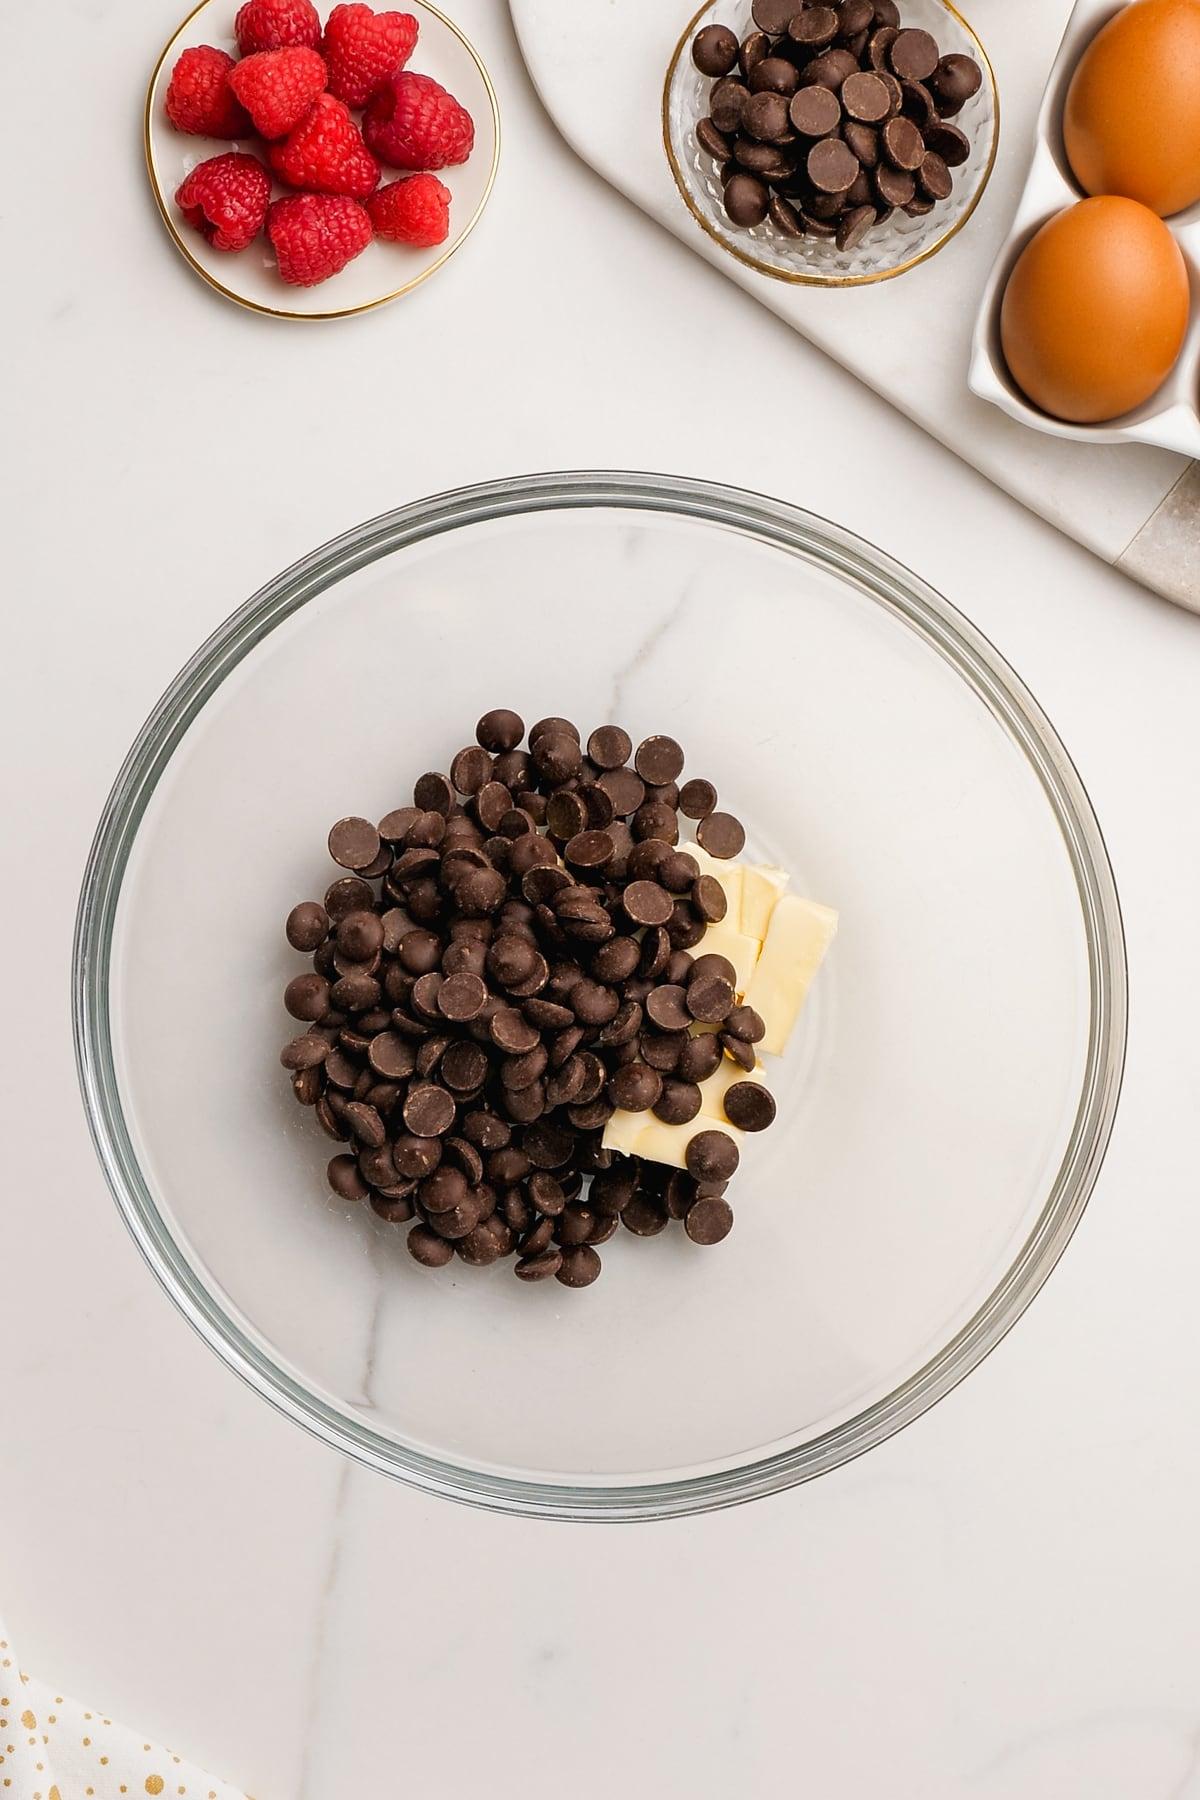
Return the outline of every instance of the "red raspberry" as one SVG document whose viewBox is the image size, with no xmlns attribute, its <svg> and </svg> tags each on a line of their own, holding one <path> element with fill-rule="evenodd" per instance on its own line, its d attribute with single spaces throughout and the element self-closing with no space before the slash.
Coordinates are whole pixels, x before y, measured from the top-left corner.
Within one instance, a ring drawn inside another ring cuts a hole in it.
<svg viewBox="0 0 1200 1800">
<path fill-rule="evenodd" d="M 176 191 L 175 199 L 189 225 L 200 231 L 214 250 L 237 252 L 247 247 L 264 227 L 272 186 L 268 172 L 255 156 L 231 151 L 209 159 L 195 167 Z"/>
<path fill-rule="evenodd" d="M 439 84 L 427 76 L 403 71 L 387 79 L 367 105 L 363 128 L 367 143 L 381 160 L 397 168 L 425 171 L 465 162 L 474 146 L 474 127 L 470 114 Z"/>
<path fill-rule="evenodd" d="M 167 116 L 177 130 L 191 134 L 220 138 L 234 139 L 250 134 L 250 122 L 231 90 L 228 76 L 235 65 L 232 57 L 224 51 L 211 46 L 199 46 L 183 50 L 171 74 L 165 101 Z"/>
<path fill-rule="evenodd" d="M 319 16 L 311 0 L 245 0 L 235 18 L 235 35 L 240 53 L 245 56 L 264 51 L 293 47 L 319 48 L 321 33 Z"/>
<path fill-rule="evenodd" d="M 329 68 L 329 91 L 352 108 L 362 108 L 385 80 L 405 67 L 417 42 L 419 28 L 415 17 L 396 11 L 375 14 L 367 4 L 353 3 L 335 5 L 326 23 L 322 50 Z"/>
<path fill-rule="evenodd" d="M 253 54 L 234 66 L 229 78 L 231 88 L 252 119 L 256 130 L 266 139 L 284 138 L 307 112 L 315 98 L 323 92 L 326 84 L 326 69 L 323 59 L 313 50 L 301 46 Z"/>
<path fill-rule="evenodd" d="M 380 188 L 366 203 L 376 236 L 395 242 L 421 247 L 432 247 L 444 242 L 449 234 L 450 192 L 434 174 L 418 173 Z"/>
<path fill-rule="evenodd" d="M 267 216 L 267 232 L 276 254 L 280 278 L 291 285 L 313 286 L 338 273 L 370 243 L 373 229 L 365 209 L 356 201 L 341 195 L 299 194 L 272 203 Z"/>
<path fill-rule="evenodd" d="M 380 172 L 346 106 L 328 94 L 321 94 L 283 144 L 270 146 L 269 158 L 274 171 L 289 185 L 321 193 L 349 195 L 363 200 L 378 184 Z"/>
</svg>

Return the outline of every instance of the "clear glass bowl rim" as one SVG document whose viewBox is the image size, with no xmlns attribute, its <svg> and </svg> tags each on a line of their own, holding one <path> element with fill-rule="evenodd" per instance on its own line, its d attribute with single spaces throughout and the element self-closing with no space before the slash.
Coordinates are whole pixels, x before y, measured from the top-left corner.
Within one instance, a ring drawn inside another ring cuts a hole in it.
<svg viewBox="0 0 1200 1800">
<path fill-rule="evenodd" d="M 224 1361 L 278 1410 L 358 1462 L 431 1493 L 497 1511 L 558 1519 L 637 1521 L 690 1515 L 778 1492 L 828 1472 L 887 1439 L 949 1393 L 1000 1341 L 1037 1294 L 1072 1236 L 1098 1176 L 1114 1123 L 1124 1067 L 1127 1013 L 1127 962 L 1118 894 L 1103 837 L 1080 776 L 1044 712 L 994 647 L 959 611 L 915 575 L 855 535 L 788 503 L 708 481 L 645 473 L 580 471 L 519 476 L 447 491 L 386 513 L 333 539 L 276 576 L 232 614 L 193 655 L 156 705 L 125 759 L 100 818 L 84 875 L 76 920 L 72 980 L 73 1024 L 78 1075 L 91 1135 L 109 1188 L 142 1256 L 183 1314 Z M 950 1342 L 896 1390 L 822 1436 L 744 1464 L 665 1481 L 618 1485 L 520 1479 L 450 1463 L 398 1444 L 338 1410 L 284 1371 L 226 1315 L 178 1250 L 139 1168 L 123 1115 L 112 1050 L 109 990 L 113 932 L 124 871 L 146 806 L 177 745 L 222 681 L 275 626 L 343 577 L 404 547 L 471 524 L 532 513 L 608 507 L 691 518 L 747 532 L 838 574 L 907 625 L 965 680 L 1031 764 L 1060 829 L 1077 884 L 1087 943 L 1091 1012 L 1085 1068 L 1071 1138 L 1035 1226 L 996 1289 Z"/>
</svg>

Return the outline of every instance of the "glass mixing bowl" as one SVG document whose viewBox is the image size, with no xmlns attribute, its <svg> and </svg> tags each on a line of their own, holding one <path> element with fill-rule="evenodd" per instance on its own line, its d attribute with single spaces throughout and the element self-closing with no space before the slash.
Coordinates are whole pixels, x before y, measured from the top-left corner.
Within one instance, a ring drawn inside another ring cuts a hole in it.
<svg viewBox="0 0 1200 1800">
<path fill-rule="evenodd" d="M 971 625 L 919 579 L 852 535 L 785 504 L 706 483 L 643 475 L 570 474 L 500 481 L 415 503 L 351 531 L 286 571 L 231 616 L 181 672 L 136 740 L 102 817 L 83 886 L 75 952 L 75 1024 L 83 1094 L 105 1175 L 143 1255 L 183 1312 L 231 1367 L 289 1416 L 364 1463 L 440 1494 L 521 1513 L 594 1519 L 664 1517 L 746 1500 L 831 1470 L 913 1420 L 973 1368 L 1024 1310 L 1067 1243 L 1098 1173 L 1117 1105 L 1127 1000 L 1118 901 L 1099 829 L 1069 756 L 1019 679 Z M 618 1231 L 594 1288 L 518 1284 L 509 1265 L 425 1271 L 406 1254 L 403 1230 L 329 1194 L 323 1170 L 331 1149 L 278 1066 L 284 980 L 300 966 L 281 929 L 291 904 L 325 889 L 330 821 L 407 802 L 415 775 L 447 761 L 490 706 L 675 735 L 750 829 L 749 853 L 787 866 L 796 889 L 840 908 L 842 928 L 776 1079 L 780 1119 L 748 1149 L 734 1191 L 737 1228 L 721 1247 L 700 1250 L 675 1229 L 647 1242 Z"/>
</svg>

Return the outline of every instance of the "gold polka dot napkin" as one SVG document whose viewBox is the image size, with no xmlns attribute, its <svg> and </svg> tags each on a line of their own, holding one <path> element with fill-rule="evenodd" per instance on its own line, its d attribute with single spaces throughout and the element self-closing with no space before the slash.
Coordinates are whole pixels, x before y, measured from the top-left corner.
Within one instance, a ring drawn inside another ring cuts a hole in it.
<svg viewBox="0 0 1200 1800">
<path fill-rule="evenodd" d="M 103 1715 L 88 1710 L 22 1671 L 0 1620 L 0 1800 L 140 1800 L 147 1795 L 176 1800 L 248 1800 L 248 1797 Z"/>
</svg>

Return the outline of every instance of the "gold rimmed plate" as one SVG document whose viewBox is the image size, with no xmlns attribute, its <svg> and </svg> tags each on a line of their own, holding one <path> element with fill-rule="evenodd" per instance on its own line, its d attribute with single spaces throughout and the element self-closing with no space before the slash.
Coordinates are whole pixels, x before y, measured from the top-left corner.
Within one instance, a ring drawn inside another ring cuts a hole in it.
<svg viewBox="0 0 1200 1800">
<path fill-rule="evenodd" d="M 666 154 L 680 195 L 700 228 L 735 259 L 775 279 L 801 285 L 843 287 L 864 285 L 896 277 L 934 255 L 967 224 L 985 189 L 995 162 L 999 138 L 999 99 L 992 65 L 976 32 L 948 0 L 902 0 L 903 24 L 931 32 L 943 54 L 960 53 L 974 57 L 984 73 L 981 87 L 953 121 L 969 138 L 968 160 L 955 170 L 953 195 L 922 218 L 898 213 L 869 232 L 857 248 L 842 253 L 831 240 L 785 238 L 769 221 L 750 230 L 733 225 L 724 211 L 719 166 L 697 142 L 696 127 L 705 114 L 711 82 L 696 69 L 690 51 L 696 31 L 711 23 L 726 23 L 741 39 L 754 29 L 750 0 L 707 0 L 684 29 L 668 67 L 663 96 L 663 131 Z"/>
<path fill-rule="evenodd" d="M 144 133 L 146 162 L 154 198 L 171 239 L 195 272 L 227 299 L 262 314 L 291 319 L 332 319 L 367 311 L 402 297 L 438 271 L 465 240 L 483 212 L 493 186 L 499 157 L 500 123 L 495 90 L 482 60 L 461 31 L 439 10 L 418 0 L 406 0 L 406 7 L 418 20 L 421 34 L 409 66 L 441 83 L 468 109 L 475 123 L 475 146 L 467 163 L 438 173 L 452 193 L 450 236 L 445 243 L 425 250 L 376 240 L 338 275 L 314 288 L 294 288 L 281 281 L 265 234 L 242 253 L 217 252 L 182 217 L 173 195 L 196 164 L 232 148 L 263 156 L 263 146 L 257 139 L 235 144 L 178 133 L 166 117 L 164 102 L 171 73 L 181 52 L 208 43 L 237 55 L 232 33 L 238 0 L 203 0 L 173 35 L 157 61 L 147 90 Z M 401 172 L 384 170 L 384 183 Z M 276 197 L 290 191 L 277 184 Z"/>
</svg>

